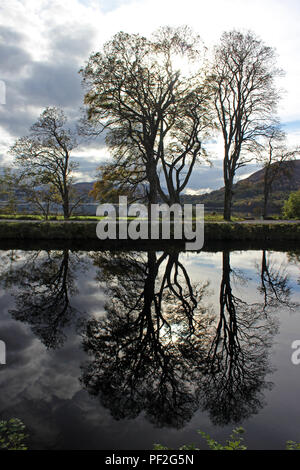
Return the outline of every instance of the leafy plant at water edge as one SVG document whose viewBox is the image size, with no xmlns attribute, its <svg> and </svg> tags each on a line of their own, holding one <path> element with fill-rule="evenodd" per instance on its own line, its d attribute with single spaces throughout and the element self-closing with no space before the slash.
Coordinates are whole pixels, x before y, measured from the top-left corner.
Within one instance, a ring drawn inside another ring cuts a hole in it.
<svg viewBox="0 0 300 470">
<path fill-rule="evenodd" d="M 204 432 L 200 430 L 198 432 L 205 440 L 210 450 L 247 450 L 247 447 L 243 443 L 244 439 L 243 439 L 242 435 L 245 431 L 243 427 L 239 427 L 234 429 L 224 445 L 214 440 L 211 436 Z M 290 440 L 286 442 L 286 450 L 300 450 L 300 443 Z M 189 445 L 184 445 L 178 449 L 181 450 L 201 450 L 194 445 L 196 444 L 191 444 Z M 154 444 L 154 450 L 172 450 L 160 444 Z"/>
<path fill-rule="evenodd" d="M 5 450 L 27 450 L 24 440 L 28 437 L 25 433 L 26 428 L 22 421 L 18 418 L 12 418 L 7 421 L 0 421 L 0 449 Z"/>
<path fill-rule="evenodd" d="M 244 444 L 243 446 L 243 442 L 244 438 L 240 436 L 246 431 L 241 427 L 239 427 L 235 429 L 234 428 L 230 436 L 226 441 L 226 442 L 225 446 L 219 443 L 204 432 L 200 431 L 198 431 L 201 436 L 205 439 L 210 450 L 246 450 L 247 448 Z"/>
<path fill-rule="evenodd" d="M 286 450 L 300 450 L 300 443 L 298 443 L 294 441 L 289 440 L 289 441 L 286 442 Z"/>
<path fill-rule="evenodd" d="M 198 432 L 206 441 L 208 446 L 210 450 L 246 450 L 247 448 L 242 443 L 244 439 L 240 436 L 245 432 L 242 426 L 233 430 L 230 436 L 226 441 L 226 445 L 223 445 L 212 438 L 211 436 L 200 430 Z M 179 448 L 179 450 L 201 450 L 194 445 L 196 444 L 191 444 L 189 445 L 185 445 Z M 155 444 L 154 447 L 155 450 L 167 450 L 168 448 L 163 446 L 159 444 Z"/>
</svg>

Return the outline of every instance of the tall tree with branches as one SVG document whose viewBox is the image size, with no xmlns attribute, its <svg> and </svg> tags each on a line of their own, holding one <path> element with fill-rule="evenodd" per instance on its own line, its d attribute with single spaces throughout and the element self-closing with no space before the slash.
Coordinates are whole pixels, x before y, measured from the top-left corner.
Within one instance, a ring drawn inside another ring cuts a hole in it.
<svg viewBox="0 0 300 470">
<path fill-rule="evenodd" d="M 196 162 L 205 155 L 203 145 L 205 138 L 211 133 L 212 123 L 209 91 L 205 80 L 204 68 L 196 71 L 195 65 L 203 55 L 203 49 L 198 37 L 194 36 L 188 28 L 175 28 L 165 27 L 157 31 L 150 40 L 137 34 L 127 34 L 120 32 L 104 45 L 102 52 L 91 55 L 86 66 L 81 70 L 84 86 L 86 90 L 85 101 L 87 112 L 83 128 L 87 133 L 87 127 L 93 133 L 106 132 L 106 142 L 112 152 L 115 164 L 126 169 L 126 171 L 139 169 L 141 182 L 146 182 L 148 203 L 156 203 L 160 197 L 165 203 L 179 202 L 180 194 L 186 187 Z"/>
<path fill-rule="evenodd" d="M 256 146 L 260 138 L 269 134 L 275 122 L 276 106 L 279 99 L 279 93 L 275 86 L 275 78 L 282 73 L 276 66 L 275 50 L 267 46 L 251 32 L 242 33 L 234 30 L 223 34 L 219 45 L 215 48 L 210 83 L 218 122 L 222 133 L 224 145 L 224 153 L 223 168 L 225 189 L 224 202 L 224 220 L 230 220 L 232 203 L 234 178 L 237 170 L 254 158 L 251 153 Z"/>
</svg>

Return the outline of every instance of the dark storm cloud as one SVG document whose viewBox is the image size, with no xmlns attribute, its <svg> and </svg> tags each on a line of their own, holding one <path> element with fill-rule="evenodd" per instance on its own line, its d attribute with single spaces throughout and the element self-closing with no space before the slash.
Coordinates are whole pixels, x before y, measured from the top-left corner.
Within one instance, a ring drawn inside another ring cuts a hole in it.
<svg viewBox="0 0 300 470">
<path fill-rule="evenodd" d="M 0 41 L 1 41 L 7 44 L 13 44 L 21 42 L 24 38 L 24 36 L 20 33 L 14 30 L 13 29 L 3 25 L 0 25 Z"/>
<path fill-rule="evenodd" d="M 1 79 L 7 78 L 13 80 L 17 79 L 17 73 L 20 73 L 24 66 L 30 63 L 31 59 L 30 55 L 24 49 L 22 43 L 24 39 L 23 35 L 7 27 L 0 25 L 0 61 Z"/>
<path fill-rule="evenodd" d="M 24 50 L 22 45 L 23 37 L 22 35 L 4 26 L 0 26 L 0 79 L 5 82 L 6 90 L 6 98 L 7 106 L 3 107 L 0 107 L 0 123 L 1 125 L 5 124 L 5 118 L 7 115 L 10 119 L 11 109 L 9 109 L 8 96 L 9 95 L 13 98 L 10 102 L 13 102 L 17 94 L 16 86 L 20 77 L 22 76 L 22 72 L 25 66 L 31 62 L 31 56 Z M 10 128 L 10 124 L 2 126 L 9 130 Z"/>
<path fill-rule="evenodd" d="M 19 91 L 26 99 L 28 104 L 40 106 L 44 107 L 49 106 L 56 106 L 64 108 L 71 108 L 80 106 L 82 102 L 82 89 L 76 66 L 69 64 L 59 65 L 54 65 L 47 63 L 37 62 L 32 64 L 30 68 L 31 72 L 30 77 L 21 81 Z"/>
<path fill-rule="evenodd" d="M 29 63 L 31 59 L 28 53 L 23 50 L 19 47 L 14 45 L 7 45 L 0 42 L 0 54 L 1 74 L 1 78 L 9 77 L 13 74 L 19 73 L 25 65 Z"/>
<path fill-rule="evenodd" d="M 88 58 L 94 34 L 92 30 L 81 29 L 77 28 L 73 30 L 60 26 L 49 30 L 47 34 L 50 44 L 50 48 L 47 61 L 35 61 L 25 48 L 24 36 L 6 27 L 0 27 L 0 56 L 1 72 L 0 79 L 4 80 L 6 85 L 6 105 L 0 109 L 0 124 L 7 132 L 15 137 L 19 137 L 28 133 L 29 128 L 37 119 L 39 112 L 35 110 L 51 106 L 61 107 L 71 118 L 70 126 L 73 127 L 80 114 L 79 110 L 83 102 L 83 91 L 81 85 L 81 77 L 78 72 L 80 68 Z"/>
</svg>

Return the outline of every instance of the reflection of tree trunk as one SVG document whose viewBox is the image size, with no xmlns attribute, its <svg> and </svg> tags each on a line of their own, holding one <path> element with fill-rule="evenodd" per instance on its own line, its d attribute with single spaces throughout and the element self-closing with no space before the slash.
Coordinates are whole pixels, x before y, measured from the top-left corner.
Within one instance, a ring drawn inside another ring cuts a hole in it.
<svg viewBox="0 0 300 470">
<path fill-rule="evenodd" d="M 68 278 L 69 264 L 69 249 L 65 249 L 64 252 L 61 266 L 62 266 L 63 273 L 62 277 L 61 288 L 62 293 L 65 300 L 63 311 L 60 313 L 64 314 L 68 308 L 69 304 L 68 285 L 68 281 L 67 283 Z"/>
<path fill-rule="evenodd" d="M 239 342 L 237 334 L 238 332 L 235 299 L 232 292 L 230 276 L 231 272 L 230 261 L 230 252 L 227 250 L 223 250 L 223 258 L 222 277 L 220 289 L 220 295 L 219 299 L 220 303 L 220 316 L 215 338 L 212 345 L 211 352 L 212 353 L 211 360 L 213 365 L 219 350 L 221 350 L 223 355 L 226 351 L 226 354 L 229 358 L 229 362 L 234 361 L 238 350 L 239 350 Z"/>
<path fill-rule="evenodd" d="M 148 252 L 147 257 L 148 255 L 147 270 L 147 276 L 145 280 L 143 295 L 143 309 L 142 314 L 146 317 L 147 327 L 147 331 L 150 336 L 154 336 L 154 328 L 152 318 L 152 314 L 151 307 L 155 300 L 155 282 L 157 274 L 158 268 L 156 257 L 156 252 Z M 143 322 L 141 322 L 141 326 L 143 327 Z M 143 333 L 141 330 L 141 334 Z"/>
<path fill-rule="evenodd" d="M 267 297 L 267 288 L 265 282 L 265 275 L 268 274 L 268 270 L 266 256 L 266 252 L 264 249 L 262 252 L 261 272 L 261 286 L 264 297 L 264 308 L 266 308 L 268 302 Z"/>
<path fill-rule="evenodd" d="M 224 323 L 224 333 L 227 332 L 230 351 L 234 347 L 237 340 L 237 329 L 236 312 L 236 308 L 232 291 L 230 277 L 231 270 L 230 263 L 230 252 L 223 250 L 223 273 L 220 292 L 220 315 L 223 319 Z M 230 314 L 228 320 L 226 320 L 226 313 Z"/>
</svg>

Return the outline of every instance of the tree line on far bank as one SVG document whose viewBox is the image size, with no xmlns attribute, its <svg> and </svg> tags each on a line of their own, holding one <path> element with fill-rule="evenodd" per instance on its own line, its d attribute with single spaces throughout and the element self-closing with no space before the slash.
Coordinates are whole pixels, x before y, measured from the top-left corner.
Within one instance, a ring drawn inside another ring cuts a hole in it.
<svg viewBox="0 0 300 470">
<path fill-rule="evenodd" d="M 251 161 L 259 162 L 264 167 L 264 206 L 262 216 L 266 218 L 271 189 L 287 168 L 286 162 L 292 162 L 299 153 L 299 148 L 289 148 L 276 113 L 280 95 L 276 82 L 283 72 L 277 67 L 275 50 L 267 46 L 251 32 L 232 31 L 223 33 L 219 42 L 212 50 L 207 52 L 200 38 L 187 27 L 176 28 L 162 27 L 149 39 L 137 34 L 117 33 L 98 53 L 93 53 L 81 71 L 85 93 L 85 113 L 74 132 L 68 128 L 64 111 L 54 107 L 47 107 L 32 127 L 28 136 L 19 138 L 11 148 L 10 153 L 14 159 L 14 171 L 8 171 L 2 178 L 2 183 L 8 182 L 18 188 L 47 218 L 52 203 L 62 206 L 64 218 L 68 219 L 84 197 L 74 190 L 74 173 L 76 167 L 71 155 L 77 144 L 76 134 L 89 138 L 103 134 L 111 156 L 109 163 L 100 166 L 97 180 L 91 193 L 97 201 L 114 202 L 121 195 L 127 195 L 130 201 L 140 200 L 147 201 L 149 205 L 161 201 L 168 204 L 178 203 L 188 184 L 196 165 L 211 162 L 207 146 L 220 134 L 223 140 L 224 220 L 231 220 L 234 181 L 237 171 Z"/>
</svg>

